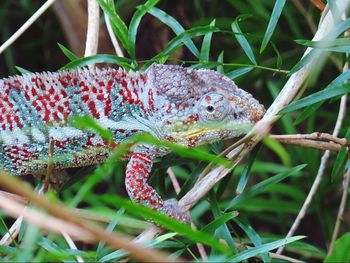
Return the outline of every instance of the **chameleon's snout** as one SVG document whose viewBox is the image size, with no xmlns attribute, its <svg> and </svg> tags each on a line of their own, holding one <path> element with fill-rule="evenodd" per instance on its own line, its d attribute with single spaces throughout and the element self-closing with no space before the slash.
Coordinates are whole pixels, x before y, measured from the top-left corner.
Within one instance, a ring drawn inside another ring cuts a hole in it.
<svg viewBox="0 0 350 263">
<path fill-rule="evenodd" d="M 264 115 L 266 111 L 263 105 L 261 104 L 248 93 L 246 93 L 247 97 L 243 98 L 236 96 L 229 96 L 228 99 L 231 105 L 233 111 L 233 115 L 234 119 L 236 119 L 248 122 L 253 124 L 259 121 Z"/>
</svg>

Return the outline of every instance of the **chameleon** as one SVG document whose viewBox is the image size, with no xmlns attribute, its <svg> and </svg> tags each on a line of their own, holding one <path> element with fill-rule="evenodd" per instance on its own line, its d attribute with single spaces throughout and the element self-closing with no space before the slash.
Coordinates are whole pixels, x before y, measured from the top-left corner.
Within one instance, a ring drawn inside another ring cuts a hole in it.
<svg viewBox="0 0 350 263">
<path fill-rule="evenodd" d="M 90 69 L 81 68 L 55 72 L 32 73 L 0 79 L 0 169 L 12 175 L 45 174 L 48 168 L 50 144 L 54 144 L 52 164 L 54 170 L 58 172 L 67 168 L 80 167 L 103 163 L 110 157 L 116 147 L 132 135 L 145 132 L 160 140 L 170 141 L 188 148 L 217 141 L 241 136 L 244 132 L 240 127 L 254 124 L 263 117 L 266 109 L 251 94 L 237 87 L 235 83 L 227 77 L 213 70 L 205 69 L 195 69 L 174 65 L 153 64 L 145 71 L 127 71 L 121 68 Z M 138 144 L 133 146 L 128 155 L 128 162 L 125 173 L 125 186 L 131 200 L 142 204 L 183 222 L 189 222 L 189 214 L 178 207 L 176 199 L 164 201 L 159 195 L 147 182 L 150 175 L 154 159 L 166 155 L 170 151 L 163 147 L 145 144 Z M 109 130 L 113 137 L 113 144 L 105 140 L 98 133 L 88 130 L 80 129 L 69 124 L 68 119 L 75 116 L 90 116 L 102 127 Z"/>
</svg>

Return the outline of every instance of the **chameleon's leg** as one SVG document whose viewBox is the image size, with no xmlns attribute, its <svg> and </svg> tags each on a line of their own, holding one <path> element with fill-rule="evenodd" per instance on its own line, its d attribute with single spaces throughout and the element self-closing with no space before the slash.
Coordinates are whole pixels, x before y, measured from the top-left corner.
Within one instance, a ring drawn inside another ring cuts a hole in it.
<svg viewBox="0 0 350 263">
<path fill-rule="evenodd" d="M 182 222 L 186 223 L 190 223 L 190 217 L 188 212 L 181 209 L 178 205 L 176 200 L 172 199 L 164 201 L 152 187 L 148 185 L 147 181 L 149 177 L 153 163 L 152 156 L 142 151 L 134 151 L 131 155 L 126 170 L 126 176 L 125 183 L 127 191 L 131 199 L 135 202 L 140 203 L 154 209 L 164 213 Z"/>
</svg>

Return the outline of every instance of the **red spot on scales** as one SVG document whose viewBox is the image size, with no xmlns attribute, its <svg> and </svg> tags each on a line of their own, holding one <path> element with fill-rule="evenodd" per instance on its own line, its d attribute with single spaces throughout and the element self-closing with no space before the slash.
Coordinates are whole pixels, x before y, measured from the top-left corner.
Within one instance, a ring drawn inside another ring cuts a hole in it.
<svg viewBox="0 0 350 263">
<path fill-rule="evenodd" d="M 170 113 L 171 111 L 171 107 L 172 109 L 171 104 L 169 104 L 167 109 L 166 112 L 166 113 Z"/>
<path fill-rule="evenodd" d="M 154 101 L 153 93 L 152 89 L 149 89 L 148 94 L 149 95 L 148 102 L 149 105 L 152 110 L 155 110 Z"/>
<path fill-rule="evenodd" d="M 88 104 L 88 106 L 93 116 L 94 117 L 98 119 L 100 118 L 100 114 L 97 112 L 96 105 L 94 101 L 90 101 Z"/>
<path fill-rule="evenodd" d="M 55 92 L 54 88 L 51 86 L 48 91 L 49 93 L 49 94 L 53 95 Z"/>
<path fill-rule="evenodd" d="M 208 94 L 205 98 L 206 101 L 209 102 L 211 101 L 211 98 Z"/>
</svg>

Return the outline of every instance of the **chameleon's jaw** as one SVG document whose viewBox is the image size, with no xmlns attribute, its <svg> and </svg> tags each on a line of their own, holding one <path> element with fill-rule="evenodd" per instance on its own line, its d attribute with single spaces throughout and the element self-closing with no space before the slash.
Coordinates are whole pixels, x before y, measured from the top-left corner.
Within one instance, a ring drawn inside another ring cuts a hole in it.
<svg viewBox="0 0 350 263">
<path fill-rule="evenodd" d="M 219 140 L 223 140 L 240 136 L 247 133 L 252 127 L 254 123 L 235 122 L 237 123 L 224 123 L 208 124 L 194 125 L 189 129 L 170 133 L 173 140 L 177 143 L 187 147 L 192 147 L 204 144 L 212 143 Z"/>
</svg>

